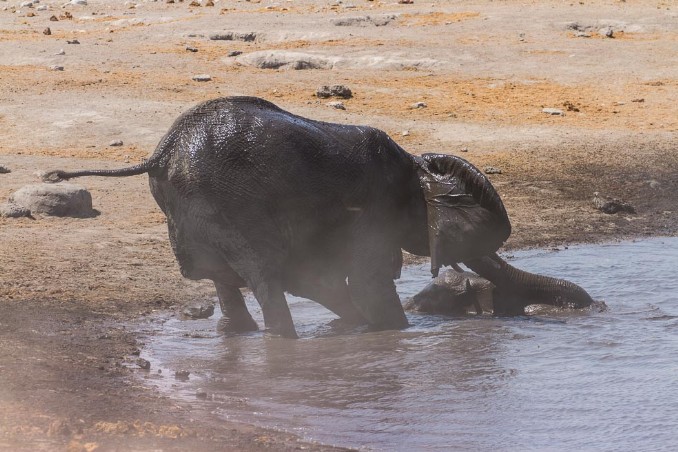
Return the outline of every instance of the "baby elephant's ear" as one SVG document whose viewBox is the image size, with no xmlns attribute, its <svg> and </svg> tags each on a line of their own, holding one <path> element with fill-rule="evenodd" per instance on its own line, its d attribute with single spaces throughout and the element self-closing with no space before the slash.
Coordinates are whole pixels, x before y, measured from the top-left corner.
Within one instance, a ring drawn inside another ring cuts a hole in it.
<svg viewBox="0 0 678 452">
<path fill-rule="evenodd" d="M 431 271 L 435 276 L 441 266 L 453 264 L 495 252 L 509 236 L 511 231 L 510 222 L 500 197 L 485 175 L 468 162 L 455 156 L 436 154 L 424 154 L 420 161 L 419 177 L 427 207 L 429 243 L 431 259 Z"/>
</svg>

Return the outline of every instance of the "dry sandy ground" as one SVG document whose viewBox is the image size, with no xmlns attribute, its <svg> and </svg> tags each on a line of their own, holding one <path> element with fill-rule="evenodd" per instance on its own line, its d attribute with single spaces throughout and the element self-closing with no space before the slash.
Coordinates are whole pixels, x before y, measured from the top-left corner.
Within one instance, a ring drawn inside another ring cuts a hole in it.
<svg viewBox="0 0 678 452">
<path fill-rule="evenodd" d="M 448 152 L 463 156 L 481 168 L 492 166 L 503 171 L 490 176 L 505 201 L 515 230 L 506 247 L 561 246 L 570 243 L 678 233 L 678 9 L 672 1 L 420 1 L 408 5 L 387 1 L 216 1 L 214 6 L 191 6 L 190 2 L 133 2 L 90 0 L 86 6 L 65 5 L 63 0 L 19 8 L 19 1 L 0 1 L 0 163 L 13 171 L 0 176 L 0 202 L 23 185 L 36 182 L 35 171 L 53 168 L 116 167 L 145 158 L 178 114 L 201 100 L 226 95 L 258 95 L 296 113 L 328 121 L 371 125 L 384 129 L 409 152 Z M 191 416 L 190 406 L 174 403 L 140 384 L 135 361 L 144 319 L 214 295 L 209 283 L 182 280 L 168 245 L 163 216 L 153 202 L 144 176 L 117 180 L 89 178 L 77 181 L 91 190 L 99 217 L 84 219 L 54 218 L 0 219 L 0 448 L 7 450 L 192 450 L 323 449 L 288 435 Z M 638 213 L 607 215 L 592 209 L 593 191 L 620 198 L 634 205 Z M 355 94 L 340 111 L 314 96 L 317 86 L 346 84 Z M 235 40 L 209 40 L 211 34 L 235 32 Z M 253 65 L 260 61 L 289 65 L 267 70 Z M 210 74 L 210 82 L 192 81 L 195 74 Z M 565 115 L 547 115 L 543 108 L 561 109 Z M 611 39 L 598 31 L 611 26 Z M 123 140 L 124 146 L 110 147 L 111 140 Z M 426 108 L 411 108 L 415 102 L 425 102 Z"/>
</svg>

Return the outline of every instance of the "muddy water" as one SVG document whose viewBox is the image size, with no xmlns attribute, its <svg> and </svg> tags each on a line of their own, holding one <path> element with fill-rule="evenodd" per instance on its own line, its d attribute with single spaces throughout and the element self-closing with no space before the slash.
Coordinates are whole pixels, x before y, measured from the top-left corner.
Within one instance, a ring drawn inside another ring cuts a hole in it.
<svg viewBox="0 0 678 452">
<path fill-rule="evenodd" d="M 559 251 L 517 252 L 511 262 L 520 268 L 570 279 L 587 288 L 594 298 L 605 300 L 610 308 L 606 312 L 539 310 L 520 318 L 409 316 L 412 327 L 396 332 L 335 332 L 326 324 L 334 317 L 315 303 L 290 297 L 290 303 L 301 340 L 270 339 L 259 333 L 229 338 L 215 334 L 217 318 L 195 321 L 168 320 L 149 341 L 143 354 L 164 377 L 148 380 L 170 396 L 190 402 L 198 418 L 201 410 L 229 419 L 289 431 L 323 443 L 386 451 L 437 450 L 677 450 L 678 441 L 678 238 L 599 246 L 581 246 Z M 402 298 L 415 293 L 430 280 L 427 266 L 406 268 L 397 286 Z M 191 370 L 189 381 L 174 380 L 174 372 L 179 369 Z M 251 310 L 261 325 L 261 314 L 254 300 L 247 300 Z"/>
</svg>

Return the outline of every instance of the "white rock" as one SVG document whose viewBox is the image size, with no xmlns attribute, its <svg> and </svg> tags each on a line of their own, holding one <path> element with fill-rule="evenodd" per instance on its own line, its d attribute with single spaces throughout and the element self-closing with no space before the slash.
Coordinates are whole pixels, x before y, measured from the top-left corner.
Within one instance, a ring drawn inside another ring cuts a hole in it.
<svg viewBox="0 0 678 452">
<path fill-rule="evenodd" d="M 38 213 L 47 215 L 60 216 L 87 217 L 93 215 L 91 194 L 83 187 L 71 184 L 63 183 L 57 184 L 36 184 L 23 187 L 10 196 L 9 202 L 25 207 L 33 213 Z"/>
</svg>

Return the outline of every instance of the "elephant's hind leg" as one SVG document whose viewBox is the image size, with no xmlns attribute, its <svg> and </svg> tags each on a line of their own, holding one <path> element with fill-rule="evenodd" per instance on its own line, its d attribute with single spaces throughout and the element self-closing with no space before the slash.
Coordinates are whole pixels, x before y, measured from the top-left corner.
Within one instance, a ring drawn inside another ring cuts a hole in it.
<svg viewBox="0 0 678 452">
<path fill-rule="evenodd" d="M 243 297 L 238 287 L 215 282 L 215 284 L 223 316 L 219 323 L 220 330 L 229 333 L 238 333 L 258 330 L 258 326 L 251 316 L 247 308 Z"/>
</svg>

